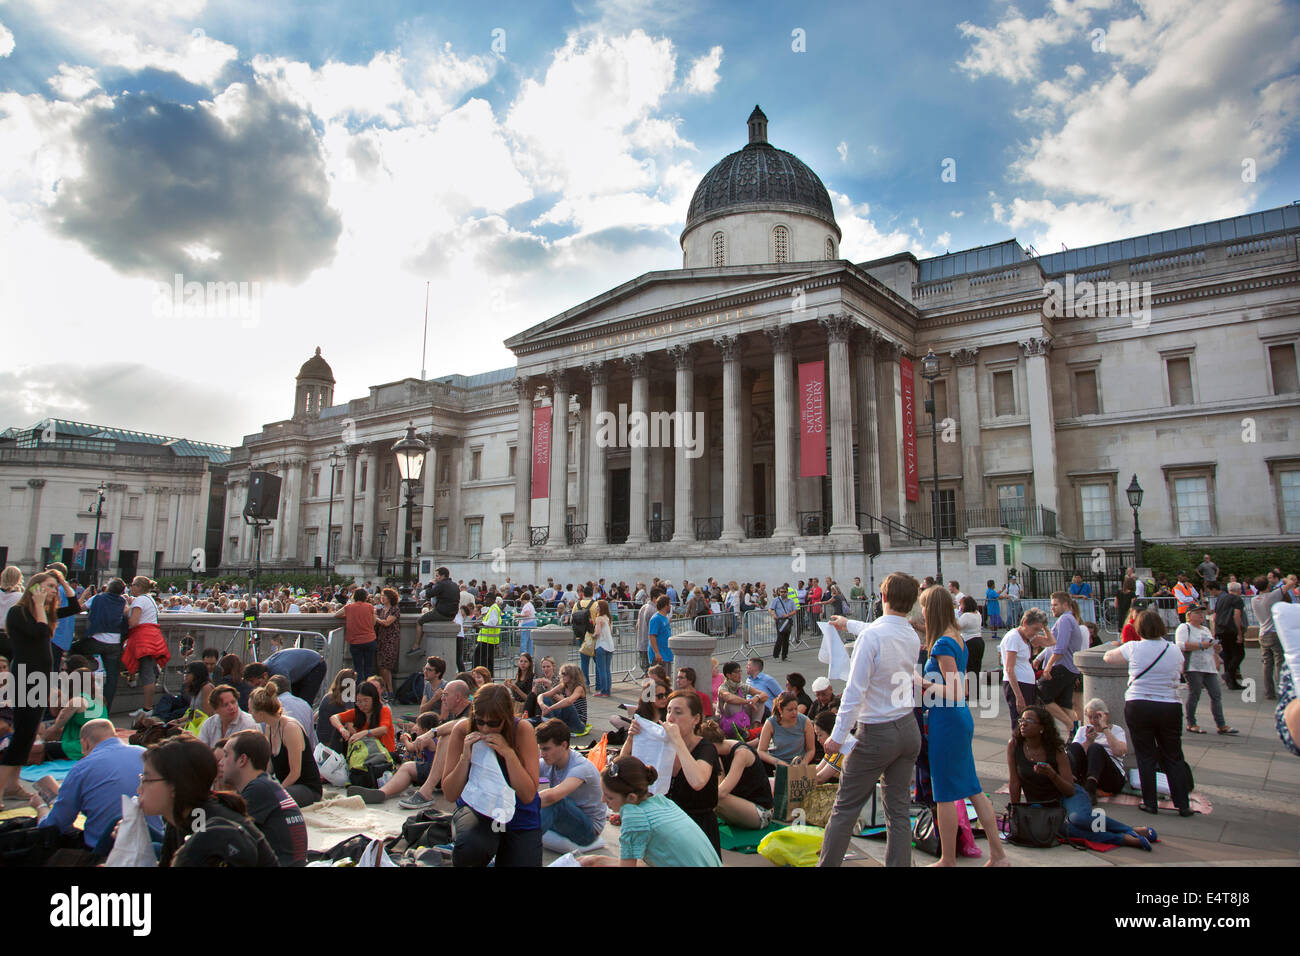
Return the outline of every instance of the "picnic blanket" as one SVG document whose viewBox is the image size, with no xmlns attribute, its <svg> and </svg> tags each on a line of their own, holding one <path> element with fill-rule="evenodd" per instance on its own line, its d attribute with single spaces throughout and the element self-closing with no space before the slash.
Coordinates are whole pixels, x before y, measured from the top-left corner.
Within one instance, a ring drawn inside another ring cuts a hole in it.
<svg viewBox="0 0 1300 956">
<path fill-rule="evenodd" d="M 321 801 L 305 808 L 301 811 L 308 828 L 308 849 L 324 851 L 348 837 L 358 834 L 384 840 L 399 836 L 403 825 L 412 812 L 399 809 L 395 800 L 382 805 L 367 805 L 361 797 L 348 797 L 337 791 L 330 793 L 328 789 Z M 392 810 L 382 809 L 390 805 Z"/>
<path fill-rule="evenodd" d="M 750 829 L 733 826 L 725 822 L 719 821 L 720 846 L 723 851 L 728 850 L 743 854 L 757 854 L 759 842 L 768 834 L 784 828 L 788 825 L 780 822 L 774 822 L 762 829 Z"/>
<path fill-rule="evenodd" d="M 24 766 L 20 772 L 20 777 L 23 781 L 35 783 L 47 775 L 52 777 L 57 781 L 61 782 L 67 774 L 75 765 L 76 761 L 70 760 L 51 760 L 43 763 Z"/>
</svg>

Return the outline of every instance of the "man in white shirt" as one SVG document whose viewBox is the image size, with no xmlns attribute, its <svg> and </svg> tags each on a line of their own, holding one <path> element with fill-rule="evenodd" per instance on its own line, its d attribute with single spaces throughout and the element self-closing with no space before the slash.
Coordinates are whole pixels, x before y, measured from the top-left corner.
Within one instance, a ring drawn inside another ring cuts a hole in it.
<svg viewBox="0 0 1300 956">
<path fill-rule="evenodd" d="M 232 687 L 224 684 L 215 688 L 210 695 L 210 702 L 216 711 L 201 724 L 198 737 L 200 741 L 210 748 L 223 738 L 243 730 L 260 730 L 260 726 L 250 715 L 239 707 L 239 693 Z"/>
<path fill-rule="evenodd" d="M 1204 733 L 1196 723 L 1196 711 L 1203 688 L 1210 696 L 1212 713 L 1220 735 L 1232 735 L 1238 732 L 1226 724 L 1221 701 L 1222 691 L 1218 676 L 1219 665 L 1216 659 L 1215 638 L 1204 625 L 1204 608 L 1200 605 L 1190 605 L 1186 612 L 1186 622 L 1178 626 L 1175 633 L 1176 643 L 1186 656 L 1185 674 L 1188 686 L 1188 696 L 1185 707 L 1186 725 L 1190 733 Z"/>
<path fill-rule="evenodd" d="M 833 627 L 856 634 L 850 669 L 833 732 L 823 746 L 827 754 L 840 753 L 851 730 L 857 725 L 852 747 L 844 761 L 838 795 L 823 840 L 818 866 L 840 867 L 861 810 L 881 779 L 888 825 L 886 866 L 901 867 L 911 866 L 911 836 L 909 816 L 909 785 L 921 744 L 920 729 L 912 710 L 915 704 L 915 670 L 920 648 L 919 637 L 907 618 L 919 595 L 918 581 L 909 575 L 893 572 L 882 582 L 883 616 L 870 625 L 836 616 L 829 621 Z"/>
</svg>

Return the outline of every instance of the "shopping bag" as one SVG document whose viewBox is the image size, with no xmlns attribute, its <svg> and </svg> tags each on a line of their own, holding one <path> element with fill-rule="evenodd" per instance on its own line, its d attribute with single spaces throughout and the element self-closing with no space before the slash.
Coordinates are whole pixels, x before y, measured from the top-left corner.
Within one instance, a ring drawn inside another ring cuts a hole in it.
<svg viewBox="0 0 1300 956">
<path fill-rule="evenodd" d="M 816 767 L 810 765 L 797 764 L 790 766 L 777 766 L 775 774 L 773 818 L 787 822 L 794 820 L 797 810 L 799 819 L 794 822 L 804 822 L 804 803 L 816 786 Z"/>
<path fill-rule="evenodd" d="M 139 808 L 136 796 L 122 794 L 122 817 L 114 844 L 105 864 L 109 867 L 155 867 L 159 864 L 154 853 L 149 830 L 145 816 Z"/>
</svg>

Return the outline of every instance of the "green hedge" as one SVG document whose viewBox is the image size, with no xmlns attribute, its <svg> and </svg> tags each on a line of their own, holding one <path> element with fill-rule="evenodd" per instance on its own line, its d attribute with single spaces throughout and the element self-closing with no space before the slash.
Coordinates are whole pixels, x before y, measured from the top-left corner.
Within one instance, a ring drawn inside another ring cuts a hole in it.
<svg viewBox="0 0 1300 956">
<path fill-rule="evenodd" d="M 1143 543 L 1143 561 L 1157 575 L 1164 573 L 1173 581 L 1179 572 L 1187 572 L 1192 580 L 1200 580 L 1196 570 L 1206 552 L 1219 567 L 1221 582 L 1230 574 L 1236 574 L 1239 581 L 1248 578 L 1252 581 L 1274 567 L 1280 567 L 1285 574 L 1300 568 L 1300 547 L 1280 545 L 1260 548 L 1193 545 L 1179 546 Z"/>
</svg>

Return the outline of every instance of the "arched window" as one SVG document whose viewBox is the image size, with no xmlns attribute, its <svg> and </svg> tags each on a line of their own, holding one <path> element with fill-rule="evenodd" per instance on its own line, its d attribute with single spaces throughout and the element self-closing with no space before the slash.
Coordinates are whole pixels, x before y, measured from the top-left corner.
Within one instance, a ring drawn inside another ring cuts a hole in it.
<svg viewBox="0 0 1300 956">
<path fill-rule="evenodd" d="M 835 248 L 833 239 L 829 236 L 825 239 L 824 252 L 824 259 L 831 260 L 835 258 Z"/>
<path fill-rule="evenodd" d="M 778 263 L 785 263 L 789 261 L 789 232 L 786 226 L 779 225 L 773 228 L 773 262 Z"/>
<path fill-rule="evenodd" d="M 725 233 L 719 231 L 714 234 L 712 242 L 713 254 L 713 263 L 715 267 L 725 266 L 728 264 L 727 259 L 727 246 Z"/>
</svg>

